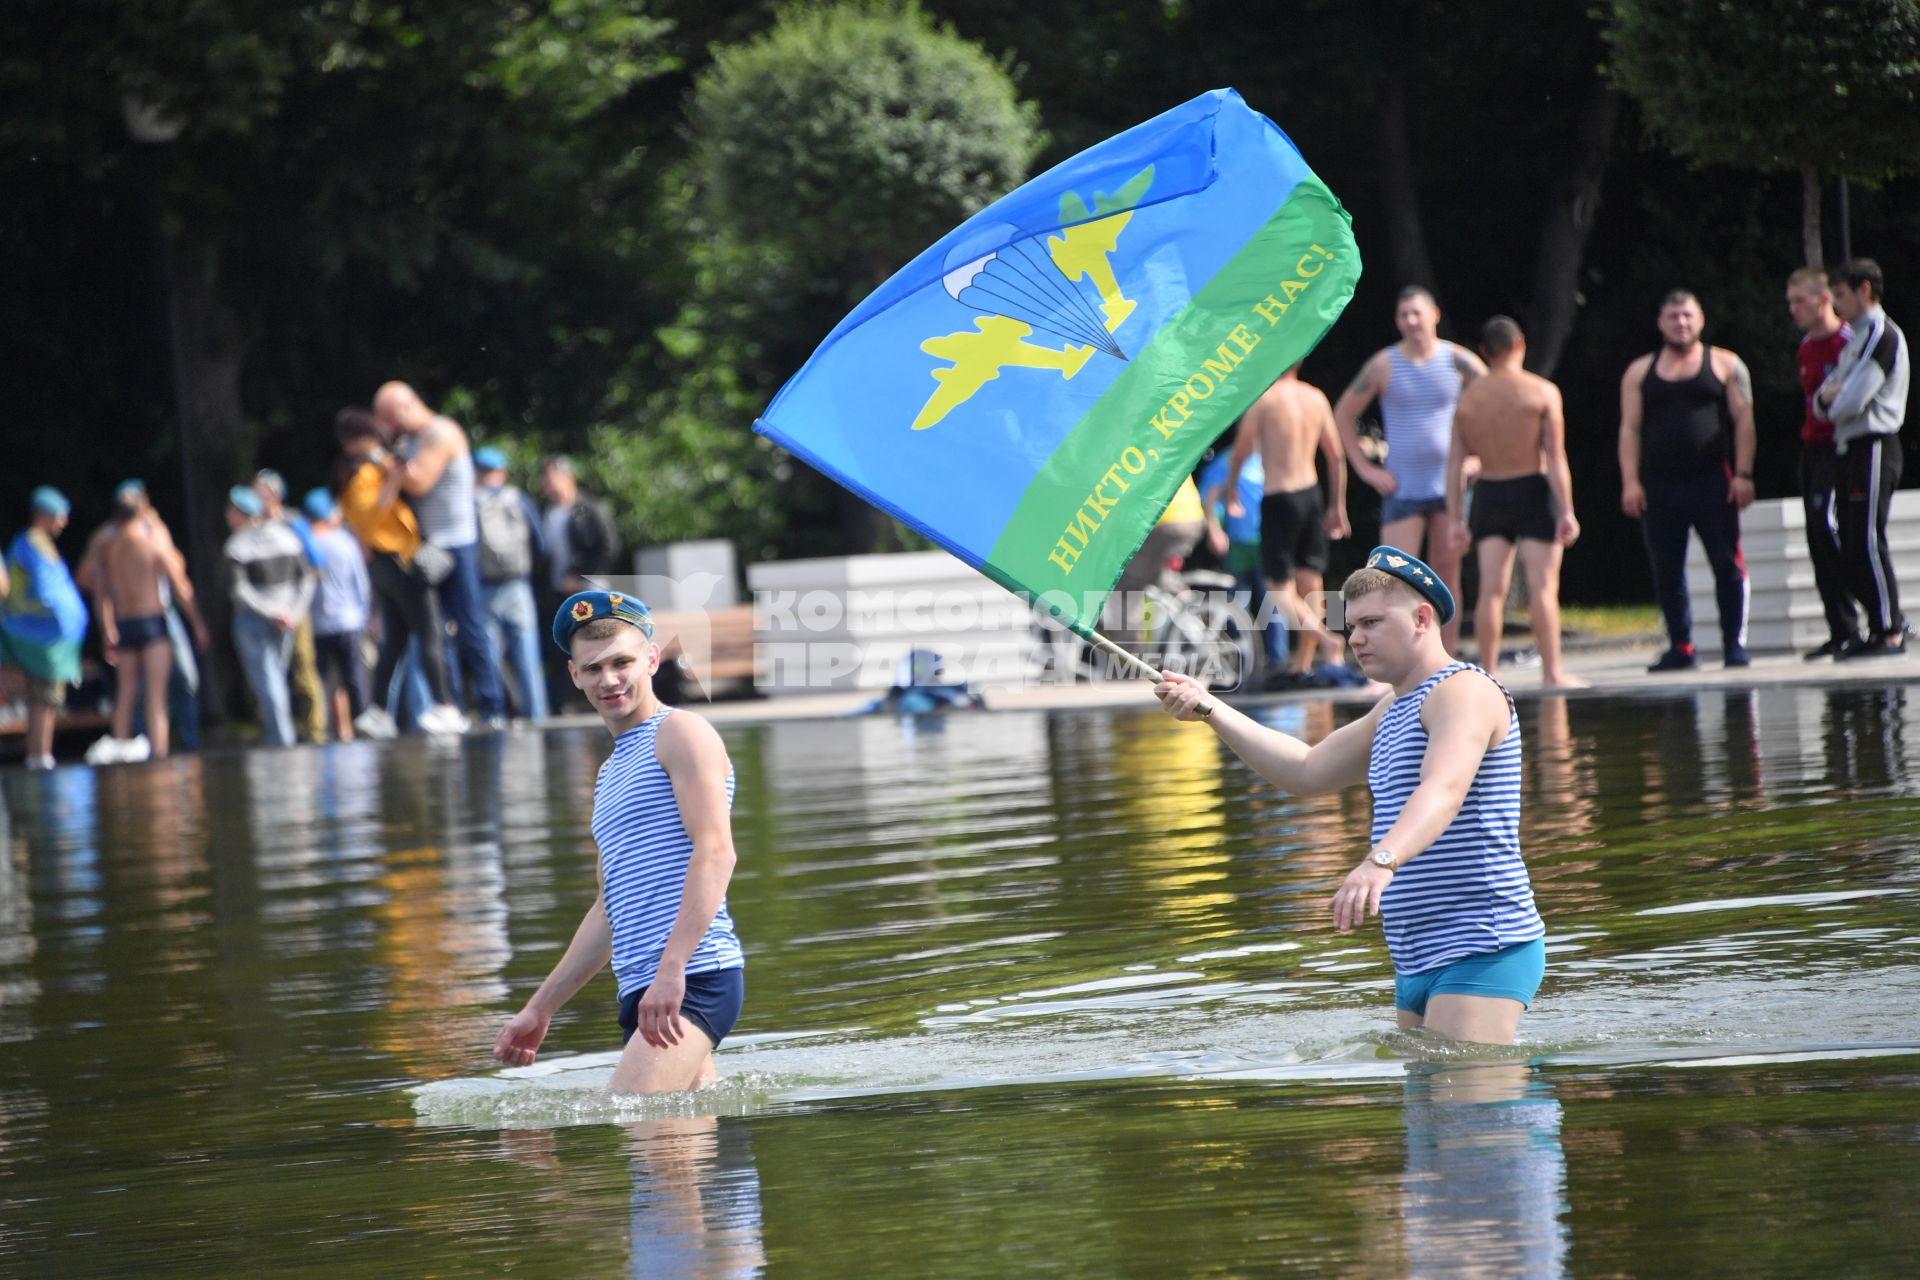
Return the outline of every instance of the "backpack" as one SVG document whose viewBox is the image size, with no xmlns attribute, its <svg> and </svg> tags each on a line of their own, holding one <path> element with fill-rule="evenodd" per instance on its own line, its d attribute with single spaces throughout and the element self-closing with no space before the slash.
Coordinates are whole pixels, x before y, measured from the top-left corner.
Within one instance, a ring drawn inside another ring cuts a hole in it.
<svg viewBox="0 0 1920 1280">
<path fill-rule="evenodd" d="M 512 486 L 503 486 L 497 491 L 477 490 L 476 495 L 478 518 L 478 567 L 482 582 L 496 583 L 528 576 L 532 569 L 531 533 L 524 503 L 518 490 Z"/>
</svg>

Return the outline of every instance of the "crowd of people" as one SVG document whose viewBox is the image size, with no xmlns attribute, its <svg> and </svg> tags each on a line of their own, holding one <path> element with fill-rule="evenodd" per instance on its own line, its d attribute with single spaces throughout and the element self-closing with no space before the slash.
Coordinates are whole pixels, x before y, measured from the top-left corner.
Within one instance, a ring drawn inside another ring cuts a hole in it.
<svg viewBox="0 0 1920 1280">
<path fill-rule="evenodd" d="M 330 479 L 289 510 L 283 477 L 268 469 L 228 492 L 222 572 L 233 643 L 269 744 L 503 727 L 511 713 L 538 721 L 571 690 L 563 669 L 542 661 L 543 622 L 557 602 L 614 568 L 618 534 L 604 505 L 582 494 L 570 460 L 551 456 L 540 467 L 544 508 L 508 482 L 508 461 L 397 381 L 334 421 L 340 456 Z M 1231 444 L 1172 505 L 1127 574 L 1153 573 L 1202 537 L 1280 626 L 1267 636 L 1268 687 L 1308 684 L 1342 652 L 1322 606 L 1331 541 L 1349 536 L 1346 470 L 1381 496 L 1380 541 L 1419 554 L 1456 595 L 1469 551 L 1479 570 L 1474 626 L 1480 664 L 1491 673 L 1500 663 L 1505 601 L 1517 561 L 1524 576 L 1544 685 L 1579 686 L 1562 664 L 1558 598 L 1561 557 L 1579 536 L 1559 388 L 1525 369 L 1526 337 L 1510 317 L 1487 320 L 1475 352 L 1439 337 L 1440 310 L 1429 290 L 1410 286 L 1395 302 L 1399 341 L 1371 356 L 1335 402 L 1288 370 L 1240 418 Z M 88 754 L 95 760 L 138 759 L 197 744 L 199 659 L 210 639 L 178 546 L 138 479 L 125 482 L 71 574 L 56 546 L 70 514 L 66 497 L 46 486 L 32 492 L 29 526 L 10 543 L 0 584 L 0 660 L 26 677 L 28 764 L 50 767 L 53 717 L 79 676 L 81 647 L 95 619 L 103 656 L 116 672 L 111 733 Z M 1807 542 L 1830 636 L 1808 658 L 1846 660 L 1904 654 L 1907 632 L 1887 537 L 1888 508 L 1899 481 L 1911 352 L 1882 305 L 1885 279 L 1872 259 L 1855 259 L 1833 273 L 1801 268 L 1786 283 L 1787 308 L 1805 335 L 1796 357 L 1804 399 L 1800 464 Z M 1739 540 L 1740 513 L 1752 502 L 1756 434 L 1751 372 L 1738 354 L 1704 341 L 1705 310 L 1692 292 L 1672 290 L 1657 310 L 1661 347 L 1630 362 L 1620 383 L 1620 509 L 1639 521 L 1668 643 L 1651 673 L 1696 666 L 1685 564 L 1689 534 L 1698 535 L 1714 575 L 1724 664 L 1746 666 L 1747 577 Z M 1359 418 L 1377 405 L 1385 452 L 1363 442 Z M 1456 651 L 1460 620 L 1448 620 L 1443 642 Z"/>
<path fill-rule="evenodd" d="M 1506 599 L 1517 559 L 1526 579 L 1530 621 L 1545 686 L 1580 686 L 1562 662 L 1558 595 L 1562 556 L 1579 537 L 1560 390 L 1525 368 L 1526 338 L 1515 320 L 1499 315 L 1483 324 L 1477 353 L 1439 337 L 1440 311 L 1430 291 L 1409 286 L 1395 303 L 1399 341 L 1371 356 L 1334 404 L 1290 369 L 1239 419 L 1230 452 L 1199 472 L 1207 533 L 1229 571 L 1269 602 L 1255 617 L 1277 618 L 1293 638 L 1290 657 L 1268 636 L 1266 686 L 1294 687 L 1340 654 L 1321 602 L 1331 543 L 1353 532 L 1344 501 L 1347 468 L 1381 497 L 1380 542 L 1419 553 L 1457 596 L 1469 551 L 1479 569 L 1474 631 L 1481 666 L 1493 672 L 1500 662 Z M 1809 549 L 1830 635 L 1807 659 L 1846 660 L 1904 654 L 1907 630 L 1886 533 L 1890 502 L 1898 481 L 1911 358 L 1903 334 L 1881 307 L 1884 283 L 1879 265 L 1861 258 L 1836 270 L 1797 269 L 1787 284 L 1788 310 L 1805 335 L 1796 357 L 1804 396 L 1800 471 Z M 1756 435 L 1751 374 L 1738 354 L 1703 341 L 1705 314 L 1695 294 L 1674 289 L 1656 315 L 1661 347 L 1630 362 L 1620 384 L 1621 511 L 1639 521 L 1668 645 L 1648 670 L 1660 674 L 1697 666 L 1685 565 L 1689 532 L 1698 535 L 1714 574 L 1724 664 L 1745 667 L 1748 585 L 1739 539 L 1740 512 L 1752 503 Z M 1384 457 L 1368 447 L 1358 426 L 1363 413 L 1377 405 L 1384 430 Z M 1458 652 L 1459 619 L 1444 626 L 1445 648 Z"/>
<path fill-rule="evenodd" d="M 342 409 L 333 426 L 341 454 L 330 477 L 290 507 L 285 478 L 269 469 L 228 490 L 220 573 L 234 648 L 268 745 L 504 728 L 511 716 L 542 721 L 570 688 L 563 664 L 544 661 L 543 621 L 557 601 L 617 567 L 618 533 L 606 505 L 582 493 L 570 459 L 552 455 L 540 465 L 544 508 L 508 481 L 508 459 L 498 448 L 474 447 L 459 423 L 430 409 L 410 386 L 395 381 L 380 387 L 370 408 Z M 81 652 L 91 632 L 114 676 L 111 730 L 87 751 L 95 763 L 145 759 L 199 746 L 198 687 L 211 635 L 180 547 L 138 479 L 115 489 L 111 518 L 92 534 L 71 570 L 56 545 L 71 515 L 67 497 L 46 485 L 32 491 L 29 527 L 9 545 L 0 586 L 0 663 L 20 668 L 26 680 L 28 767 L 51 768 L 54 718 L 81 677 Z"/>
</svg>

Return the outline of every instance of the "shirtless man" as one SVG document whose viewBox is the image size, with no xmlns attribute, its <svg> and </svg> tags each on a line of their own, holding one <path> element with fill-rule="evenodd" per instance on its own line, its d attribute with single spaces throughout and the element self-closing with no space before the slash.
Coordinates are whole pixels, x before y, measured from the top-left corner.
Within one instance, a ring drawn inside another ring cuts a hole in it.
<svg viewBox="0 0 1920 1280">
<path fill-rule="evenodd" d="M 1452 436 L 1454 408 L 1463 387 L 1486 373 L 1486 367 L 1470 352 L 1436 336 L 1440 312 L 1430 292 L 1416 286 L 1401 290 L 1394 315 L 1401 341 L 1372 355 L 1338 401 L 1333 412 L 1355 474 L 1382 495 L 1381 542 L 1423 554 L 1455 595 L 1459 593 L 1461 555 L 1446 526 L 1444 484 Z M 1357 426 L 1359 416 L 1376 398 L 1380 401 L 1388 448 L 1386 466 L 1375 465 L 1362 451 Z M 1445 626 L 1442 637 L 1449 652 L 1458 646 L 1458 620 Z"/>
<path fill-rule="evenodd" d="M 123 743 L 132 738 L 135 698 L 142 698 L 151 758 L 166 758 L 171 747 L 167 695 L 173 664 L 162 584 L 170 591 L 173 604 L 187 620 L 199 650 L 207 649 L 207 633 L 198 612 L 183 560 L 163 526 L 153 527 L 147 520 L 145 493 L 123 485 L 116 495 L 111 535 L 99 542 L 96 588 L 107 660 L 119 670 L 113 715 L 113 737 Z"/>
<path fill-rule="evenodd" d="M 1457 549 L 1475 543 L 1480 585 L 1475 617 L 1481 666 L 1490 673 L 1496 670 L 1504 622 L 1503 609 L 1517 547 L 1528 585 L 1532 627 L 1541 660 L 1543 685 L 1554 687 L 1586 687 L 1586 682 L 1566 674 L 1561 663 L 1558 588 L 1562 552 L 1578 538 L 1579 526 L 1573 510 L 1570 471 L 1565 452 L 1562 396 L 1553 382 L 1523 370 L 1526 342 L 1516 321 L 1497 315 L 1482 328 L 1481 351 L 1491 371 L 1461 391 L 1446 478 L 1446 510 Z M 1470 530 L 1462 521 L 1467 456 L 1480 458 L 1480 475 L 1475 486 Z"/>
<path fill-rule="evenodd" d="M 1240 419 L 1227 475 L 1228 514 L 1242 514 L 1238 490 L 1240 471 L 1257 447 L 1265 474 L 1260 529 L 1262 571 L 1270 596 L 1276 601 L 1294 635 L 1289 671 L 1302 675 L 1313 669 L 1316 653 L 1324 651 L 1330 660 L 1337 658 L 1341 643 L 1326 629 L 1324 611 L 1308 605 L 1323 589 L 1331 539 L 1345 539 L 1350 532 L 1345 505 L 1346 468 L 1332 409 L 1323 391 L 1299 380 L 1297 363 L 1268 388 Z M 1326 459 L 1332 502 L 1324 500 L 1315 467 L 1315 449 Z"/>
</svg>

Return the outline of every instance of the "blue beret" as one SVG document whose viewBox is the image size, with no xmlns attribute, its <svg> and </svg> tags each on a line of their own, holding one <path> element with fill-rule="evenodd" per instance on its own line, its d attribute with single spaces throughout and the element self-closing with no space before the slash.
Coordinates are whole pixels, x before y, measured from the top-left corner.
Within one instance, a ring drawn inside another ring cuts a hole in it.
<svg viewBox="0 0 1920 1280">
<path fill-rule="evenodd" d="M 237 485 L 231 488 L 228 495 L 230 504 L 248 518 L 258 518 L 264 514 L 264 504 L 259 494 L 251 486 Z"/>
<path fill-rule="evenodd" d="M 30 495 L 30 507 L 34 514 L 61 517 L 68 515 L 70 511 L 70 505 L 66 497 L 58 490 L 50 486 L 41 485 L 35 488 Z"/>
<path fill-rule="evenodd" d="M 552 626 L 552 639 L 561 650 L 571 656 L 571 638 L 579 627 L 596 619 L 611 617 L 630 623 L 650 639 L 654 636 L 654 624 L 647 606 L 637 598 L 617 592 L 595 590 L 576 593 L 563 602 L 557 611 Z"/>
<path fill-rule="evenodd" d="M 1453 595 L 1441 577 L 1427 564 L 1412 554 L 1391 546 L 1381 545 L 1372 550 L 1364 567 L 1378 569 L 1405 582 L 1433 605 L 1443 626 L 1451 621 L 1457 611 Z"/>
<path fill-rule="evenodd" d="M 507 468 L 508 462 L 505 453 L 496 447 L 484 446 L 473 451 L 472 459 L 476 468 L 483 471 Z"/>
<path fill-rule="evenodd" d="M 113 496 L 116 503 L 130 505 L 146 495 L 146 490 L 142 480 L 135 478 L 130 478 L 122 482 L 115 488 Z"/>
</svg>

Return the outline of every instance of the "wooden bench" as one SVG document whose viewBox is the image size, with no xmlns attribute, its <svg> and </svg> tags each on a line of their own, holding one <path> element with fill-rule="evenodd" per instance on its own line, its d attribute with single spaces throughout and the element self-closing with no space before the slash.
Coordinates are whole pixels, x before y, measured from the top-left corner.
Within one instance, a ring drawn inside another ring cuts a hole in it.
<svg viewBox="0 0 1920 1280">
<path fill-rule="evenodd" d="M 720 686 L 735 687 L 744 682 L 750 689 L 755 675 L 753 607 L 745 604 L 727 608 L 655 612 L 655 641 L 662 647 L 662 675 L 679 681 L 682 687 L 711 694 Z"/>
</svg>

